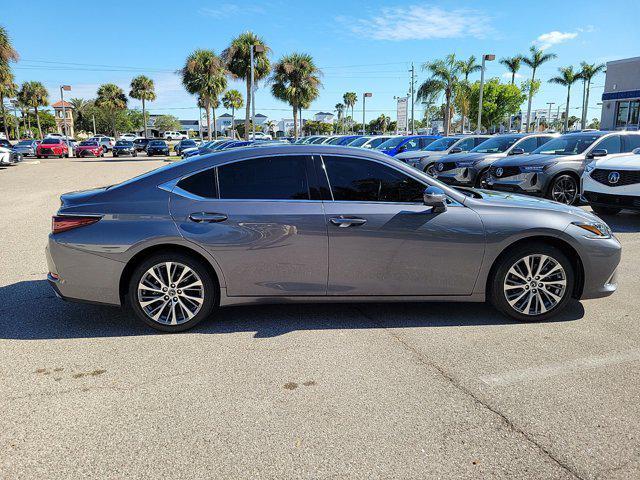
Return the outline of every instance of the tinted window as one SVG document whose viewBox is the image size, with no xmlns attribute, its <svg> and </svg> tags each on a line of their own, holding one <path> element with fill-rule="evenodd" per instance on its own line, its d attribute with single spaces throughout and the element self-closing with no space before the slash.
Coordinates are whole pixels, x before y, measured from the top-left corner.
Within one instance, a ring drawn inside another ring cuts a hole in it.
<svg viewBox="0 0 640 480">
<path fill-rule="evenodd" d="M 476 144 L 473 138 L 466 138 L 459 142 L 456 146 L 457 147 L 462 149 L 462 151 L 468 151 L 475 147 L 477 145 Z"/>
<path fill-rule="evenodd" d="M 192 194 L 206 198 L 217 198 L 217 192 L 215 178 L 215 169 L 211 169 L 190 176 L 178 182 L 177 187 L 178 187 Z"/>
<path fill-rule="evenodd" d="M 425 151 L 444 151 L 451 147 L 459 139 L 454 137 L 443 137 L 429 144 Z"/>
<path fill-rule="evenodd" d="M 422 202 L 425 186 L 419 182 L 394 169 L 373 161 L 353 158 L 323 156 L 334 198 L 337 201 L 397 202 L 417 203 Z"/>
<path fill-rule="evenodd" d="M 437 139 L 433 138 L 423 137 L 420 142 L 420 148 L 423 148 L 429 145 L 435 141 Z"/>
<path fill-rule="evenodd" d="M 521 148 L 523 149 L 525 153 L 529 153 L 536 149 L 538 146 L 537 140 L 535 137 L 531 137 L 523 140 L 516 145 L 515 148 Z"/>
<path fill-rule="evenodd" d="M 61 140 L 54 138 L 46 138 L 40 143 L 47 145 L 56 144 L 60 144 L 61 142 Z"/>
<path fill-rule="evenodd" d="M 98 144 L 96 141 L 92 141 L 88 140 L 90 141 L 82 141 L 80 144 L 80 146 L 98 146 Z"/>
<path fill-rule="evenodd" d="M 585 150 L 603 134 L 566 134 L 553 139 L 536 149 L 533 153 L 538 154 L 565 155 L 570 155 L 581 154 Z"/>
<path fill-rule="evenodd" d="M 116 146 L 124 146 L 129 147 L 133 146 L 133 142 L 129 141 L 117 141 L 116 144 Z"/>
<path fill-rule="evenodd" d="M 387 137 L 383 137 L 381 138 L 377 138 L 372 140 L 367 146 L 369 148 L 376 148 L 379 146 L 389 138 Z"/>
<path fill-rule="evenodd" d="M 504 152 L 510 148 L 515 142 L 521 138 L 517 136 L 497 136 L 499 137 L 494 137 L 487 140 L 471 150 L 472 152 L 483 153 L 500 153 Z"/>
<path fill-rule="evenodd" d="M 614 135 L 604 139 L 600 142 L 593 148 L 598 149 L 606 149 L 608 154 L 620 153 L 622 149 L 621 146 L 621 140 L 619 135 Z"/>
<path fill-rule="evenodd" d="M 404 150 L 407 151 L 413 151 L 418 149 L 421 148 L 421 139 L 417 138 L 412 138 L 403 145 Z"/>
<path fill-rule="evenodd" d="M 543 145 L 554 138 L 555 137 L 546 136 L 544 137 L 538 137 L 537 139 L 537 143 L 538 147 L 542 146 Z"/>
<path fill-rule="evenodd" d="M 477 146 L 486 141 L 488 139 L 484 137 L 479 137 L 474 139 L 474 145 Z"/>
<path fill-rule="evenodd" d="M 640 148 L 640 135 L 627 135 L 623 137 L 624 146 L 623 151 L 626 152 L 630 152 L 637 148 Z"/>
<path fill-rule="evenodd" d="M 309 199 L 309 183 L 307 173 L 305 157 L 297 156 L 282 156 L 280 157 L 266 157 L 241 161 L 218 167 L 218 180 L 220 192 L 220 198 L 227 199 L 282 199 L 287 200 L 291 199 L 304 200 Z"/>
<path fill-rule="evenodd" d="M 399 145 L 404 141 L 406 137 L 398 136 L 399 137 L 394 137 L 389 139 L 378 145 L 377 149 L 383 150 L 397 147 Z"/>
</svg>

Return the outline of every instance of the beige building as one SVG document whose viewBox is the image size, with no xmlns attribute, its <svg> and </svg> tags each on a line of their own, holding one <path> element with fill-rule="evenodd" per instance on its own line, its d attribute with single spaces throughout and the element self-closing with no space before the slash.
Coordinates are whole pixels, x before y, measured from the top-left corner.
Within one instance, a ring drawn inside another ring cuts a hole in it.
<svg viewBox="0 0 640 480">
<path fill-rule="evenodd" d="M 64 101 L 64 116 L 63 113 L 63 101 L 59 101 L 51 105 L 54 110 L 54 115 L 58 133 L 64 134 L 64 126 L 66 122 L 67 134 L 70 138 L 75 137 L 73 115 L 73 106 L 68 102 Z"/>
</svg>

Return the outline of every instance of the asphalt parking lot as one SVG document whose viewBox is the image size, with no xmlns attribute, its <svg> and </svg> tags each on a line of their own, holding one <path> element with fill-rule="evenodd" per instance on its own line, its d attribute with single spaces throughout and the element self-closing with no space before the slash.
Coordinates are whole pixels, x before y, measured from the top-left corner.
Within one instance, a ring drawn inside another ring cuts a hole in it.
<svg viewBox="0 0 640 480">
<path fill-rule="evenodd" d="M 56 298 L 46 283 L 45 242 L 61 193 L 113 183 L 165 164 L 163 158 L 33 159 L 0 171 L 0 402 L 0 478 L 328 478 L 545 478 L 621 479 L 640 478 L 640 261 L 640 215 L 627 212 L 607 220 L 624 246 L 618 292 L 609 298 L 575 303 L 556 321 L 522 325 L 505 319 L 487 306 L 468 304 L 389 304 L 260 306 L 228 308 L 189 332 L 175 335 L 158 334 L 140 324 L 128 313 L 115 308 L 66 303 Z"/>
</svg>

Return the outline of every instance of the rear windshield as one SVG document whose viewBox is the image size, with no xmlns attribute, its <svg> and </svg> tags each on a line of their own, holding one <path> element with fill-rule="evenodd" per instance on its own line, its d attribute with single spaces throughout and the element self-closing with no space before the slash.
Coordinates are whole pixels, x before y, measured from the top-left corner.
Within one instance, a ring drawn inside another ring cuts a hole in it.
<svg viewBox="0 0 640 480">
<path fill-rule="evenodd" d="M 603 135 L 601 134 L 567 134 L 551 140 L 533 151 L 532 154 L 563 155 L 577 155 L 582 153 L 599 138 Z"/>
</svg>

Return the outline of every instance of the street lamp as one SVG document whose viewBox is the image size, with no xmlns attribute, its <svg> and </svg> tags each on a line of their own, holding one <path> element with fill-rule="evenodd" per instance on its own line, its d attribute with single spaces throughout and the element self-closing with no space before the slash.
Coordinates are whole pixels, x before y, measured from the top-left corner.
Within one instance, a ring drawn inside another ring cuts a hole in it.
<svg viewBox="0 0 640 480">
<path fill-rule="evenodd" d="M 251 71 L 250 76 L 250 81 L 251 99 L 250 97 L 252 112 L 252 127 L 253 139 L 255 139 L 255 79 L 255 74 L 254 57 L 254 53 L 261 53 L 265 52 L 265 47 L 259 44 L 257 45 L 250 45 L 250 67 Z M 215 130 L 215 124 L 214 127 Z"/>
<path fill-rule="evenodd" d="M 371 97 L 372 97 L 372 93 L 370 92 L 365 92 L 367 93 L 363 93 L 363 115 L 362 132 L 363 137 L 366 133 L 365 132 L 365 106 L 366 98 Z"/>
<path fill-rule="evenodd" d="M 63 122 L 63 131 L 65 138 L 65 143 L 67 144 L 67 148 L 69 148 L 69 142 L 67 128 L 66 110 L 65 106 L 64 97 L 64 91 L 71 91 L 71 85 L 61 85 L 60 88 L 61 98 Z"/>
<path fill-rule="evenodd" d="M 485 54 L 482 58 L 481 75 L 479 97 L 478 122 L 477 123 L 477 133 L 481 133 L 481 123 L 483 100 L 483 91 L 484 81 L 485 65 L 485 61 L 495 61 L 495 54 Z"/>
</svg>

